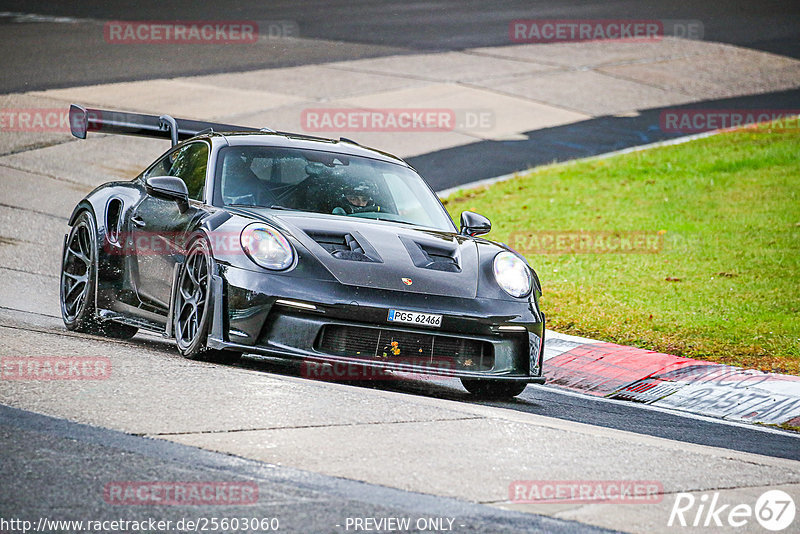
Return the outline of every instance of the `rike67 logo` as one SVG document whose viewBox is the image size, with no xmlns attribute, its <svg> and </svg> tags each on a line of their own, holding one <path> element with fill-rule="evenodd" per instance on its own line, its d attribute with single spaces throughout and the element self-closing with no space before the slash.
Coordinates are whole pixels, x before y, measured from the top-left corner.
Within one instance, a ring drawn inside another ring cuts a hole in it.
<svg viewBox="0 0 800 534">
<path fill-rule="evenodd" d="M 704 493 L 698 497 L 689 493 L 678 493 L 667 524 L 670 527 L 708 527 L 713 530 L 731 527 L 735 528 L 747 526 L 754 518 L 762 528 L 771 531 L 783 531 L 793 524 L 796 513 L 796 507 L 793 498 L 782 490 L 768 490 L 757 499 L 754 506 L 745 503 L 733 504 L 720 502 L 720 492 Z"/>
</svg>

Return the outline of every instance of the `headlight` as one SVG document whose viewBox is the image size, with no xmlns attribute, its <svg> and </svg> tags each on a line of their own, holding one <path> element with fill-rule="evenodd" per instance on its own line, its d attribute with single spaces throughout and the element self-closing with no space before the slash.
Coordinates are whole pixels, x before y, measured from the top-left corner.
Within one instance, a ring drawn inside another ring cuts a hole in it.
<svg viewBox="0 0 800 534">
<path fill-rule="evenodd" d="M 268 225 L 261 223 L 253 223 L 243 229 L 240 239 L 242 248 L 251 260 L 261 267 L 273 270 L 282 270 L 287 268 L 294 262 L 294 252 L 286 237 L 277 230 Z"/>
<path fill-rule="evenodd" d="M 494 259 L 493 268 L 495 278 L 500 287 L 510 295 L 516 297 L 524 297 L 530 292 L 532 283 L 530 271 L 525 262 L 515 255 L 509 252 L 505 251 L 497 254 Z"/>
</svg>

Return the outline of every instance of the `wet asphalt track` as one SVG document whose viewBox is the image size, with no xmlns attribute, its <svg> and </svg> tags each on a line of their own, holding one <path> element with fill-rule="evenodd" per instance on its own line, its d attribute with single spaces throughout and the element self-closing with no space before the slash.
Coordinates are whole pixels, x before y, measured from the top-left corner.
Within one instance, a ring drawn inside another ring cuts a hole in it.
<svg viewBox="0 0 800 534">
<path fill-rule="evenodd" d="M 0 405 L 0 449 L 4 450 L 0 498 L 0 518 L 31 521 L 34 526 L 41 520 L 85 520 L 171 521 L 175 532 L 180 520 L 198 521 L 202 518 L 278 518 L 280 532 L 346 532 L 348 518 L 377 518 L 400 517 L 424 524 L 432 518 L 442 518 L 456 532 L 555 533 L 602 532 L 606 530 L 578 523 L 529 514 L 510 512 L 467 502 L 403 491 L 246 460 L 175 444 L 69 422 Z M 109 506 L 100 499 L 106 481 L 143 480 L 148 474 L 162 480 L 205 483 L 212 481 L 256 483 L 259 496 L 256 504 L 235 506 Z"/>
<path fill-rule="evenodd" d="M 585 525 L 535 515 L 511 513 L 467 502 L 387 488 L 224 455 L 171 443 L 75 423 L 0 405 L 0 449 L 4 450 L 0 482 L 0 517 L 76 519 L 117 519 L 140 520 L 148 517 L 176 521 L 182 518 L 251 516 L 280 518 L 282 532 L 346 532 L 341 526 L 348 517 L 449 517 L 457 520 L 455 532 L 591 532 L 596 530 Z M 685 442 L 796 460 L 800 458 L 800 435 L 737 425 L 650 409 L 635 404 L 564 393 L 545 386 L 531 386 L 514 401 L 485 403 L 496 407 Z M 155 480 L 256 482 L 260 491 L 257 504 L 244 507 L 186 506 L 107 506 L 99 497 L 106 481 Z M 454 379 L 439 378 L 430 380 L 408 379 L 367 384 L 360 382 L 346 384 L 353 388 L 376 388 L 408 395 L 470 403 L 476 403 Z M 292 378 L 303 376 L 298 365 L 272 358 L 249 356 L 234 366 L 253 374 L 264 373 Z M 167 358 L 175 357 L 172 343 L 147 334 L 122 343 L 160 352 Z M 59 334 L 58 321 L 49 316 L 28 317 L 36 326 L 20 324 L 15 328 Z M 13 324 L 9 317 L 25 318 L 5 309 L 5 325 Z"/>
</svg>

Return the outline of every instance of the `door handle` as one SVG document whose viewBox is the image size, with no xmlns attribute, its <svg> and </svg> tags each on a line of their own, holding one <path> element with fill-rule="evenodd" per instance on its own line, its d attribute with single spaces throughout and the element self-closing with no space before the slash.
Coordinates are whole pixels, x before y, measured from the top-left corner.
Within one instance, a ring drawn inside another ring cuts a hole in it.
<svg viewBox="0 0 800 534">
<path fill-rule="evenodd" d="M 147 226 L 145 222 L 141 217 L 137 215 L 133 215 L 131 218 L 131 222 L 136 226 L 138 227 L 142 227 Z"/>
</svg>

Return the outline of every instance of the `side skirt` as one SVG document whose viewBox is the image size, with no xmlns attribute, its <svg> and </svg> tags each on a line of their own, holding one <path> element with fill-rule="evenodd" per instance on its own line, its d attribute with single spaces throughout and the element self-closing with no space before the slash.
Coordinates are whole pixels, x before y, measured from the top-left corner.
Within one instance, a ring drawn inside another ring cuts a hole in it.
<svg viewBox="0 0 800 534">
<path fill-rule="evenodd" d="M 157 333 L 164 335 L 166 335 L 165 330 L 163 325 L 140 318 L 128 316 L 115 311 L 103 309 L 97 311 L 97 316 L 104 321 L 111 321 L 132 326 Z"/>
</svg>

